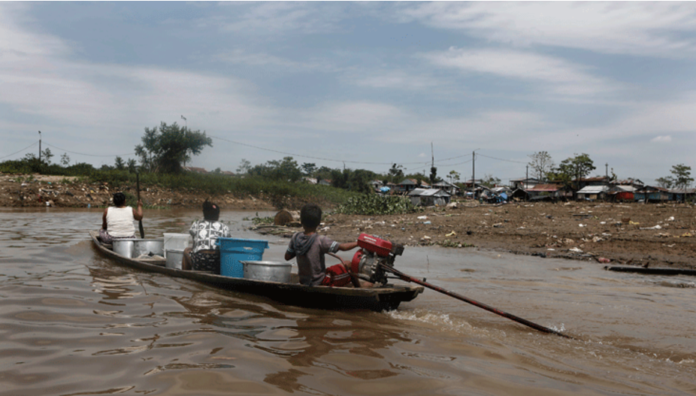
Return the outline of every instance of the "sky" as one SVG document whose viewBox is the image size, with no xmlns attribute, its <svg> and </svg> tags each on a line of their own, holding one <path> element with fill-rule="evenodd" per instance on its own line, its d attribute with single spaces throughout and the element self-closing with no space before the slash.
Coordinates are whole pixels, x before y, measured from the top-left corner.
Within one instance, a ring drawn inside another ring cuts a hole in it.
<svg viewBox="0 0 696 396">
<path fill-rule="evenodd" d="M 51 148 L 55 161 L 66 152 L 72 161 L 112 165 L 116 155 L 130 159 L 146 128 L 174 122 L 213 136 L 213 145 L 191 160 L 191 166 L 235 171 L 243 159 L 258 164 L 292 155 L 298 163 L 386 172 L 392 163 L 402 164 L 407 173 L 429 172 L 432 146 L 439 176 L 459 171 L 462 180 L 472 178 L 472 151 L 476 150 L 476 179 L 488 174 L 504 180 L 524 177 L 530 154 L 547 150 L 556 164 L 575 154 L 588 153 L 597 168 L 591 175 L 604 175 L 607 168 L 621 178 L 636 177 L 647 183 L 668 175 L 673 164 L 693 165 L 696 140 L 696 3 L 596 3 L 474 2 L 470 3 L 294 2 L 193 3 L 177 2 L 21 3 L 0 2 L 0 160 L 18 159 L 37 150 L 40 130 L 43 147 Z"/>
</svg>

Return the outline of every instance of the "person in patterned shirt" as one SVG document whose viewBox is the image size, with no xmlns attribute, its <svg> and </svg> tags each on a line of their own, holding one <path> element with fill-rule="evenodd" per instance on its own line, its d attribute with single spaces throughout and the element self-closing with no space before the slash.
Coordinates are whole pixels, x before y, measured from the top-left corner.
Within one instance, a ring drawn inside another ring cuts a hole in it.
<svg viewBox="0 0 696 396">
<path fill-rule="evenodd" d="M 204 220 L 194 221 L 190 228 L 189 232 L 193 238 L 193 247 L 184 250 L 182 265 L 182 269 L 187 270 L 191 269 L 195 270 L 210 271 L 216 274 L 220 274 L 220 253 L 219 248 L 216 244 L 217 237 L 230 237 L 229 227 L 219 221 L 220 210 L 219 206 L 206 200 L 203 204 L 203 208 Z"/>
</svg>

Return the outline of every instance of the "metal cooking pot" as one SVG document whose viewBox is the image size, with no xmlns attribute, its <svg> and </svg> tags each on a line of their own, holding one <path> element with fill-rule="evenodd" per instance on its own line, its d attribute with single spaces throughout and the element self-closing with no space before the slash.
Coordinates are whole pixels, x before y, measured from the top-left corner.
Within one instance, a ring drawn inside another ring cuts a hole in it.
<svg viewBox="0 0 696 396">
<path fill-rule="evenodd" d="M 166 268 L 177 269 L 182 269 L 183 250 L 166 249 Z"/>
<path fill-rule="evenodd" d="M 128 258 L 132 258 L 133 249 L 133 245 L 134 239 L 116 239 L 112 241 L 113 251 L 118 254 L 124 257 Z"/>
<path fill-rule="evenodd" d="M 143 255 L 157 255 L 163 257 L 164 255 L 164 241 L 161 239 L 137 239 L 133 240 L 133 244 L 132 257 L 137 258 Z"/>
<path fill-rule="evenodd" d="M 243 265 L 244 278 L 248 279 L 277 282 L 282 283 L 290 283 L 291 277 L 291 271 L 292 265 L 289 263 L 269 261 L 240 261 Z"/>
</svg>

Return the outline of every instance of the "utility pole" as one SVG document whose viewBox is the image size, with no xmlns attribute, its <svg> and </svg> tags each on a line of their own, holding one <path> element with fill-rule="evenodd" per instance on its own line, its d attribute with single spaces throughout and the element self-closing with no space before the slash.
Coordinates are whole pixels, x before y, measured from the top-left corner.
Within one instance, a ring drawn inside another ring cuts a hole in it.
<svg viewBox="0 0 696 396">
<path fill-rule="evenodd" d="M 605 174 L 608 179 L 608 163 L 605 163 Z"/>
<path fill-rule="evenodd" d="M 38 131 L 39 135 L 40 135 L 39 146 L 39 164 L 41 161 L 41 131 Z"/>
<path fill-rule="evenodd" d="M 472 195 L 474 199 L 476 198 L 475 195 L 475 150 L 473 151 L 472 152 Z"/>
<path fill-rule="evenodd" d="M 524 186 L 525 186 L 525 190 L 527 189 L 528 183 L 528 170 L 529 166 L 527 164 L 526 169 L 526 176 Z"/>
</svg>

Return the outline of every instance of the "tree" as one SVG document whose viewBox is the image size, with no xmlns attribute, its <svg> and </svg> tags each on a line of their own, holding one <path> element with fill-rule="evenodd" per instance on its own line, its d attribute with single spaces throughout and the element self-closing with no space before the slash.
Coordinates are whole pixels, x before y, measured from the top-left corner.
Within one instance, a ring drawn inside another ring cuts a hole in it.
<svg viewBox="0 0 696 396">
<path fill-rule="evenodd" d="M 317 169 L 316 164 L 314 163 L 303 163 L 301 167 L 303 174 L 308 177 L 312 176 Z"/>
<path fill-rule="evenodd" d="M 293 157 L 286 157 L 281 161 L 273 160 L 261 165 L 257 165 L 248 170 L 249 175 L 255 175 L 275 180 L 296 181 L 302 177 L 302 173 L 296 161 L 294 161 Z"/>
<path fill-rule="evenodd" d="M 123 159 L 119 156 L 118 156 L 115 158 L 115 162 L 114 167 L 118 170 L 124 170 L 126 167 L 126 165 Z"/>
<path fill-rule="evenodd" d="M 694 178 L 690 177 L 691 171 L 691 167 L 683 164 L 673 165 L 670 172 L 673 174 L 673 186 L 678 189 L 686 189 L 694 182 Z"/>
<path fill-rule="evenodd" d="M 136 173 L 137 171 L 137 163 L 135 159 L 128 159 L 127 164 L 127 166 L 128 172 L 132 173 Z"/>
<path fill-rule="evenodd" d="M 450 183 L 455 183 L 460 181 L 460 176 L 462 175 L 458 172 L 454 170 L 451 170 L 448 175 L 447 177 L 450 179 Z"/>
<path fill-rule="evenodd" d="M 51 158 L 54 156 L 51 151 L 50 148 L 46 148 L 46 149 L 42 151 L 42 158 L 44 158 L 47 165 L 50 165 L 51 161 Z"/>
<path fill-rule="evenodd" d="M 389 173 L 388 173 L 391 178 L 393 182 L 398 183 L 402 182 L 404 177 L 403 166 L 398 164 L 394 163 L 390 169 L 389 168 Z"/>
<path fill-rule="evenodd" d="M 481 181 L 481 185 L 491 188 L 494 187 L 502 181 L 498 178 L 491 175 L 486 174 L 482 180 Z"/>
<path fill-rule="evenodd" d="M 61 164 L 65 167 L 67 167 L 68 166 L 70 162 L 70 157 L 66 154 L 68 153 L 64 153 L 61 157 Z"/>
<path fill-rule="evenodd" d="M 532 159 L 528 164 L 534 171 L 538 175 L 538 179 L 541 181 L 547 173 L 551 171 L 555 165 L 550 155 L 545 151 L 540 151 L 528 156 Z"/>
<path fill-rule="evenodd" d="M 376 175 L 373 171 L 361 169 L 356 170 L 346 169 L 341 170 L 335 169 L 331 171 L 332 187 L 341 188 L 351 191 L 368 194 L 373 192 L 372 186 L 370 185 L 370 181 L 374 179 Z"/>
<path fill-rule="evenodd" d="M 149 128 L 145 128 L 145 133 L 141 140 L 143 144 L 135 147 L 135 153 L 140 159 L 142 167 L 151 172 L 174 173 L 182 172 L 182 164 L 190 160 L 192 155 L 199 155 L 205 146 L 212 146 L 212 139 L 206 136 L 206 132 L 192 131 L 187 128 L 181 128 L 176 122 L 170 125 L 162 122 L 159 127 Z"/>
<path fill-rule="evenodd" d="M 433 166 L 432 168 L 431 166 L 431 171 L 429 179 L 430 179 L 430 184 L 431 186 L 437 182 L 437 168 Z"/>
<path fill-rule="evenodd" d="M 250 161 L 246 160 L 247 159 L 242 159 L 239 166 L 238 165 L 237 172 L 239 174 L 244 174 L 248 173 L 251 168 L 252 168 L 251 165 Z"/>
<path fill-rule="evenodd" d="M 671 189 L 674 184 L 674 180 L 671 176 L 667 176 L 665 177 L 661 177 L 656 179 L 655 181 L 657 182 L 658 186 L 663 188 L 670 189 Z"/>
<path fill-rule="evenodd" d="M 222 172 L 220 167 L 217 168 L 212 172 L 216 174 L 221 174 L 221 172 Z"/>
<path fill-rule="evenodd" d="M 579 155 L 576 154 L 574 157 L 570 157 L 561 162 L 557 168 L 555 168 L 547 174 L 548 179 L 563 183 L 566 186 L 571 186 L 573 180 L 579 183 L 579 179 L 587 176 L 592 170 L 596 169 L 593 164 L 593 161 L 590 159 L 588 154 L 583 153 Z"/>
</svg>

